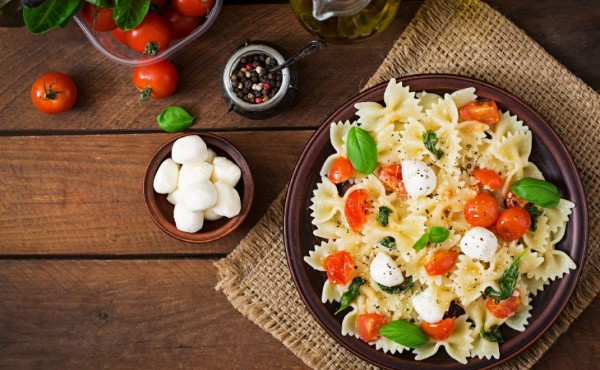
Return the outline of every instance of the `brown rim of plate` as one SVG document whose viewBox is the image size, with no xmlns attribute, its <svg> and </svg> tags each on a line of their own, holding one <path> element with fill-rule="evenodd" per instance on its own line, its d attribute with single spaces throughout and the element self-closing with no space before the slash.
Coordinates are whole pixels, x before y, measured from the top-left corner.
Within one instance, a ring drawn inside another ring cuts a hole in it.
<svg viewBox="0 0 600 370">
<path fill-rule="evenodd" d="M 394 355 L 382 352 L 354 337 L 341 335 L 341 321 L 345 315 L 333 316 L 334 305 L 321 303 L 321 287 L 326 278 L 323 273 L 312 269 L 302 260 L 317 242 L 324 240 L 313 236 L 308 206 L 324 159 L 334 152 L 329 140 L 329 123 L 354 118 L 356 111 L 354 103 L 365 101 L 382 101 L 387 82 L 374 86 L 346 102 L 325 119 L 306 145 L 297 163 L 287 191 L 284 213 L 284 241 L 288 265 L 293 279 L 303 301 L 317 322 L 337 341 L 354 354 L 366 361 L 384 368 L 423 369 L 437 368 L 444 369 L 487 369 L 506 361 L 520 353 L 541 337 L 556 320 L 572 295 L 581 273 L 588 236 L 588 212 L 582 183 L 576 168 L 565 146 L 556 133 L 541 116 L 516 96 L 488 83 L 463 76 L 443 74 L 424 74 L 396 78 L 413 91 L 450 92 L 469 87 L 475 87 L 477 95 L 481 98 L 495 100 L 501 110 L 508 110 L 526 124 L 533 132 L 533 144 L 530 159 L 540 167 L 545 177 L 558 186 L 561 196 L 573 201 L 576 205 L 570 218 L 564 237 L 557 245 L 558 249 L 565 250 L 577 265 L 577 269 L 547 286 L 532 299 L 532 315 L 524 332 L 517 332 L 511 329 L 503 328 L 505 341 L 500 347 L 500 359 L 470 358 L 465 366 L 452 359 L 441 349 L 434 357 L 417 362 L 409 351 Z"/>
<path fill-rule="evenodd" d="M 217 240 L 224 237 L 238 228 L 248 215 L 253 201 L 254 193 L 254 184 L 249 166 L 245 159 L 236 147 L 227 140 L 219 136 L 207 133 L 185 133 L 171 138 L 157 149 L 147 165 L 143 180 L 143 190 L 146 207 L 151 218 L 158 227 L 170 236 L 183 241 L 193 243 L 205 243 Z M 203 229 L 195 233 L 188 233 L 178 230 L 175 226 L 173 218 L 173 205 L 166 200 L 166 194 L 157 194 L 152 187 L 155 174 L 160 164 L 170 155 L 173 144 L 177 139 L 190 135 L 198 135 L 203 139 L 209 148 L 214 150 L 218 155 L 227 157 L 240 167 L 242 175 L 241 179 L 235 187 L 240 195 L 242 206 L 239 215 L 229 219 L 225 217 L 215 221 L 205 221 Z"/>
</svg>

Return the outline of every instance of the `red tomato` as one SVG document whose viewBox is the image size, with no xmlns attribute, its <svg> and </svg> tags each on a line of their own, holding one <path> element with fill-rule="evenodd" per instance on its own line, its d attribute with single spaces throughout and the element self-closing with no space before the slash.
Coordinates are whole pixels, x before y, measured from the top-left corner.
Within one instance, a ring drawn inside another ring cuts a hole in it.
<svg viewBox="0 0 600 370">
<path fill-rule="evenodd" d="M 351 163 L 347 158 L 343 157 L 338 157 L 334 162 L 328 176 L 329 180 L 334 183 L 337 184 L 341 183 L 347 180 L 354 175 L 355 171 Z"/>
<path fill-rule="evenodd" d="M 118 28 L 113 29 L 115 30 L 110 31 L 110 32 L 114 39 L 118 41 L 119 43 L 123 45 L 128 46 L 127 37 L 128 31 L 125 31 Z"/>
<path fill-rule="evenodd" d="M 473 170 L 471 174 L 477 179 L 479 183 L 483 185 L 483 188 L 492 191 L 499 189 L 503 183 L 502 179 L 498 173 L 492 170 L 484 169 L 477 169 Z"/>
<path fill-rule="evenodd" d="M 531 218 L 528 212 L 524 208 L 516 206 L 516 207 L 505 209 L 499 216 L 495 224 L 496 235 L 506 240 L 517 240 L 525 234 L 531 225 Z"/>
<path fill-rule="evenodd" d="M 331 254 L 324 259 L 323 264 L 323 268 L 326 270 L 328 279 L 331 284 L 339 284 L 344 285 L 350 282 L 354 268 L 354 262 L 352 256 L 346 251 L 343 250 L 338 252 Z"/>
<path fill-rule="evenodd" d="M 512 316 L 521 305 L 521 296 L 519 290 L 514 290 L 517 294 L 516 296 L 514 295 L 504 300 L 500 300 L 497 304 L 493 298 L 488 298 L 486 303 L 486 307 L 491 314 L 496 317 L 502 319 Z"/>
<path fill-rule="evenodd" d="M 474 226 L 488 227 L 494 224 L 494 223 L 498 217 L 498 206 L 495 199 L 490 195 L 484 192 L 482 192 L 477 194 L 474 198 L 470 200 L 465 204 L 464 211 L 466 221 L 471 225 Z"/>
<path fill-rule="evenodd" d="M 424 265 L 426 272 L 431 276 L 441 275 L 445 274 L 452 269 L 458 256 L 457 252 L 449 250 L 439 250 L 433 254 L 433 255 Z"/>
<path fill-rule="evenodd" d="M 177 11 L 183 15 L 191 17 L 201 17 L 207 14 L 209 9 L 212 9 L 214 5 L 214 0 L 173 0 L 172 2 Z"/>
<path fill-rule="evenodd" d="M 157 15 L 149 12 L 138 26 L 131 30 L 127 34 L 127 40 L 129 47 L 138 52 L 146 54 L 148 56 L 153 56 L 166 49 L 171 41 L 171 31 L 168 24 L 164 19 Z"/>
<path fill-rule="evenodd" d="M 505 199 L 505 204 L 506 208 L 512 208 L 517 206 L 521 207 L 525 207 L 529 202 L 528 201 L 524 199 L 519 197 L 511 191 L 509 191 Z"/>
<path fill-rule="evenodd" d="M 147 100 L 151 97 L 155 99 L 164 98 L 171 95 L 176 89 L 178 81 L 178 75 L 174 65 L 167 61 L 162 61 L 148 66 L 137 67 L 134 69 L 132 77 L 134 86 L 139 90 L 139 100 Z"/>
<path fill-rule="evenodd" d="M 491 100 L 487 101 L 477 101 L 469 103 L 463 106 L 459 110 L 459 114 L 463 120 L 478 121 L 490 125 L 495 123 L 499 121 L 500 115 L 499 111 L 495 102 Z"/>
<path fill-rule="evenodd" d="M 392 164 L 381 168 L 378 178 L 390 189 L 394 191 L 403 196 L 408 195 L 402 180 L 402 169 L 401 165 L 397 164 Z"/>
<path fill-rule="evenodd" d="M 360 314 L 357 316 L 357 320 L 356 324 L 360 338 L 365 342 L 369 343 L 374 342 L 381 338 L 381 335 L 379 331 L 381 327 L 387 324 L 387 319 L 382 315 L 375 313 L 368 313 L 366 314 Z"/>
<path fill-rule="evenodd" d="M 201 23 L 201 18 L 197 17 L 191 17 L 185 16 L 176 11 L 174 8 L 170 7 L 160 15 L 168 22 L 171 30 L 172 37 L 176 39 L 185 37 L 194 31 Z"/>
<path fill-rule="evenodd" d="M 97 7 L 91 4 L 86 2 L 83 8 L 82 13 L 86 22 L 91 28 L 101 32 L 106 32 L 114 30 L 117 27 L 114 21 L 112 9 L 106 8 Z M 94 23 L 94 13 L 96 13 L 95 24 Z"/>
<path fill-rule="evenodd" d="M 69 110 L 75 103 L 77 96 L 77 89 L 75 84 L 69 76 L 63 73 L 57 72 L 43 74 L 36 78 L 31 88 L 30 96 L 34 105 L 39 111 L 46 113 L 60 113 Z"/>
<path fill-rule="evenodd" d="M 449 337 L 452 333 L 454 329 L 455 325 L 455 318 L 447 318 L 435 323 L 423 322 L 420 327 L 431 339 L 439 341 L 443 340 Z"/>
<path fill-rule="evenodd" d="M 344 213 L 347 221 L 351 229 L 356 232 L 359 232 L 366 221 L 367 210 L 370 206 L 368 194 L 366 190 L 362 189 L 358 189 L 349 194 L 346 200 Z"/>
</svg>

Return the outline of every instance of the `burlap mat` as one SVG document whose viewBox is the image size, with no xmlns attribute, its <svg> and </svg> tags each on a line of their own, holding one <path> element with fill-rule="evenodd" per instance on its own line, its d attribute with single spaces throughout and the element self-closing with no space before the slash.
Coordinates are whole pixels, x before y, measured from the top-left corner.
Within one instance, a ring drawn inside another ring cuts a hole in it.
<svg viewBox="0 0 600 370">
<path fill-rule="evenodd" d="M 546 334 L 526 351 L 499 367 L 503 369 L 529 369 L 569 326 L 600 291 L 600 256 L 598 252 L 600 239 L 600 170 L 598 166 L 598 148 L 600 133 L 600 96 L 566 69 L 512 23 L 488 5 L 478 1 L 432 0 L 426 2 L 392 49 L 376 73 L 368 82 L 366 88 L 393 77 L 421 73 L 452 73 L 475 77 L 498 85 L 520 97 L 547 118 L 566 144 L 576 163 L 583 180 L 588 200 L 590 220 L 590 235 L 585 264 L 577 289 L 564 312 Z M 219 278 L 217 289 L 223 291 L 236 309 L 279 340 L 312 368 L 339 368 L 362 369 L 371 367 L 336 343 L 315 321 L 304 306 L 291 279 L 286 262 L 282 237 L 283 197 L 281 194 L 260 222 L 228 257 L 218 262 Z"/>
</svg>

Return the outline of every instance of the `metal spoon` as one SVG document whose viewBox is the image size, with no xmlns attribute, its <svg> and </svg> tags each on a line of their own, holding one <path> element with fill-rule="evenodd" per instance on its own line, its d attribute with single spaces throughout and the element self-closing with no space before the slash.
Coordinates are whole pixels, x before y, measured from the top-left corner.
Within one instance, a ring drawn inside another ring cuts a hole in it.
<svg viewBox="0 0 600 370">
<path fill-rule="evenodd" d="M 280 71 L 285 68 L 303 58 L 309 55 L 324 49 L 328 46 L 323 40 L 314 40 L 301 49 L 295 54 L 291 57 L 278 66 L 272 69 L 267 70 L 271 73 Z"/>
</svg>

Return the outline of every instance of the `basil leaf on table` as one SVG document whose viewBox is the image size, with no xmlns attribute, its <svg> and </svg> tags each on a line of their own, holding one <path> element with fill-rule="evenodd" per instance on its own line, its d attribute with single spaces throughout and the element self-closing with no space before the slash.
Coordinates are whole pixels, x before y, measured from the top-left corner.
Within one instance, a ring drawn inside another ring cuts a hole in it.
<svg viewBox="0 0 600 370">
<path fill-rule="evenodd" d="M 511 185 L 511 191 L 518 196 L 538 206 L 545 208 L 554 208 L 560 203 L 560 196 L 557 187 L 553 184 L 544 180 L 529 178 L 524 178 L 517 181 Z"/>
<path fill-rule="evenodd" d="M 359 288 L 367 281 L 359 277 L 355 277 L 352 281 L 347 291 L 343 294 L 340 302 L 342 306 L 333 314 L 337 314 L 345 309 L 358 297 L 359 293 Z"/>
<path fill-rule="evenodd" d="M 483 328 L 481 329 L 480 334 L 481 338 L 490 342 L 502 343 L 503 341 L 503 337 L 501 332 L 499 326 L 495 325 L 491 327 L 490 326 L 490 331 L 486 332 Z"/>
<path fill-rule="evenodd" d="M 417 348 L 427 343 L 429 340 L 428 336 L 416 325 L 404 320 L 395 320 L 385 325 L 380 328 L 380 335 L 406 347 L 413 348 Z"/>
<path fill-rule="evenodd" d="M 380 239 L 380 243 L 382 246 L 391 250 L 396 249 L 396 247 L 395 238 L 391 236 L 387 236 L 381 240 Z"/>
<path fill-rule="evenodd" d="M 149 10 L 150 0 L 115 0 L 113 10 L 113 18 L 118 28 L 119 28 L 125 31 L 132 29 L 139 25 Z"/>
<path fill-rule="evenodd" d="M 448 239 L 449 235 L 449 231 L 448 229 L 444 227 L 436 226 L 437 227 L 432 227 L 429 231 L 429 240 L 434 243 L 441 243 Z"/>
<path fill-rule="evenodd" d="M 538 217 L 542 215 L 543 211 L 541 210 L 533 204 L 532 203 L 528 203 L 524 208 L 529 213 L 531 220 L 530 230 L 535 231 L 536 231 L 537 227 L 537 223 Z"/>
<path fill-rule="evenodd" d="M 413 246 L 412 248 L 418 251 L 423 249 L 427 246 L 429 241 L 429 236 L 430 238 L 428 231 L 421 236 Z"/>
<path fill-rule="evenodd" d="M 524 255 L 528 252 L 529 248 L 527 248 L 515 258 L 507 270 L 503 274 L 499 280 L 500 291 L 497 291 L 490 287 L 487 287 L 484 292 L 486 296 L 494 298 L 495 302 L 497 303 L 502 300 L 509 298 L 513 293 L 516 286 L 517 281 L 519 273 L 518 266 L 519 262 Z"/>
<path fill-rule="evenodd" d="M 182 108 L 175 106 L 169 106 L 164 109 L 157 117 L 157 121 L 160 128 L 168 132 L 179 132 L 184 130 L 190 127 L 196 117 L 192 116 Z"/>
<path fill-rule="evenodd" d="M 354 168 L 360 173 L 367 176 L 373 172 L 377 165 L 377 149 L 375 141 L 368 132 L 358 127 L 352 127 L 349 131 L 347 137 L 347 151 L 348 157 Z"/>
<path fill-rule="evenodd" d="M 383 207 L 379 207 L 379 211 L 377 216 L 376 219 L 379 224 L 384 227 L 388 226 L 389 220 L 389 214 L 393 212 L 392 211 L 391 209 L 385 206 L 381 206 Z"/>
<path fill-rule="evenodd" d="M 436 143 L 437 145 L 438 139 L 437 135 L 434 131 L 430 130 L 428 130 L 422 134 L 422 139 L 425 146 L 432 154 L 434 154 L 435 158 L 439 160 L 443 156 L 443 152 L 442 151 L 435 148 Z"/>
<path fill-rule="evenodd" d="M 39 6 L 34 8 L 23 8 L 23 18 L 29 31 L 35 34 L 40 34 L 46 32 L 67 22 L 73 15 L 80 4 L 80 0 L 49 0 Z"/>
<path fill-rule="evenodd" d="M 409 276 L 404 284 L 397 285 L 392 287 L 386 286 L 378 283 L 378 285 L 383 292 L 390 294 L 398 294 L 410 289 L 414 287 L 413 277 Z"/>
</svg>

